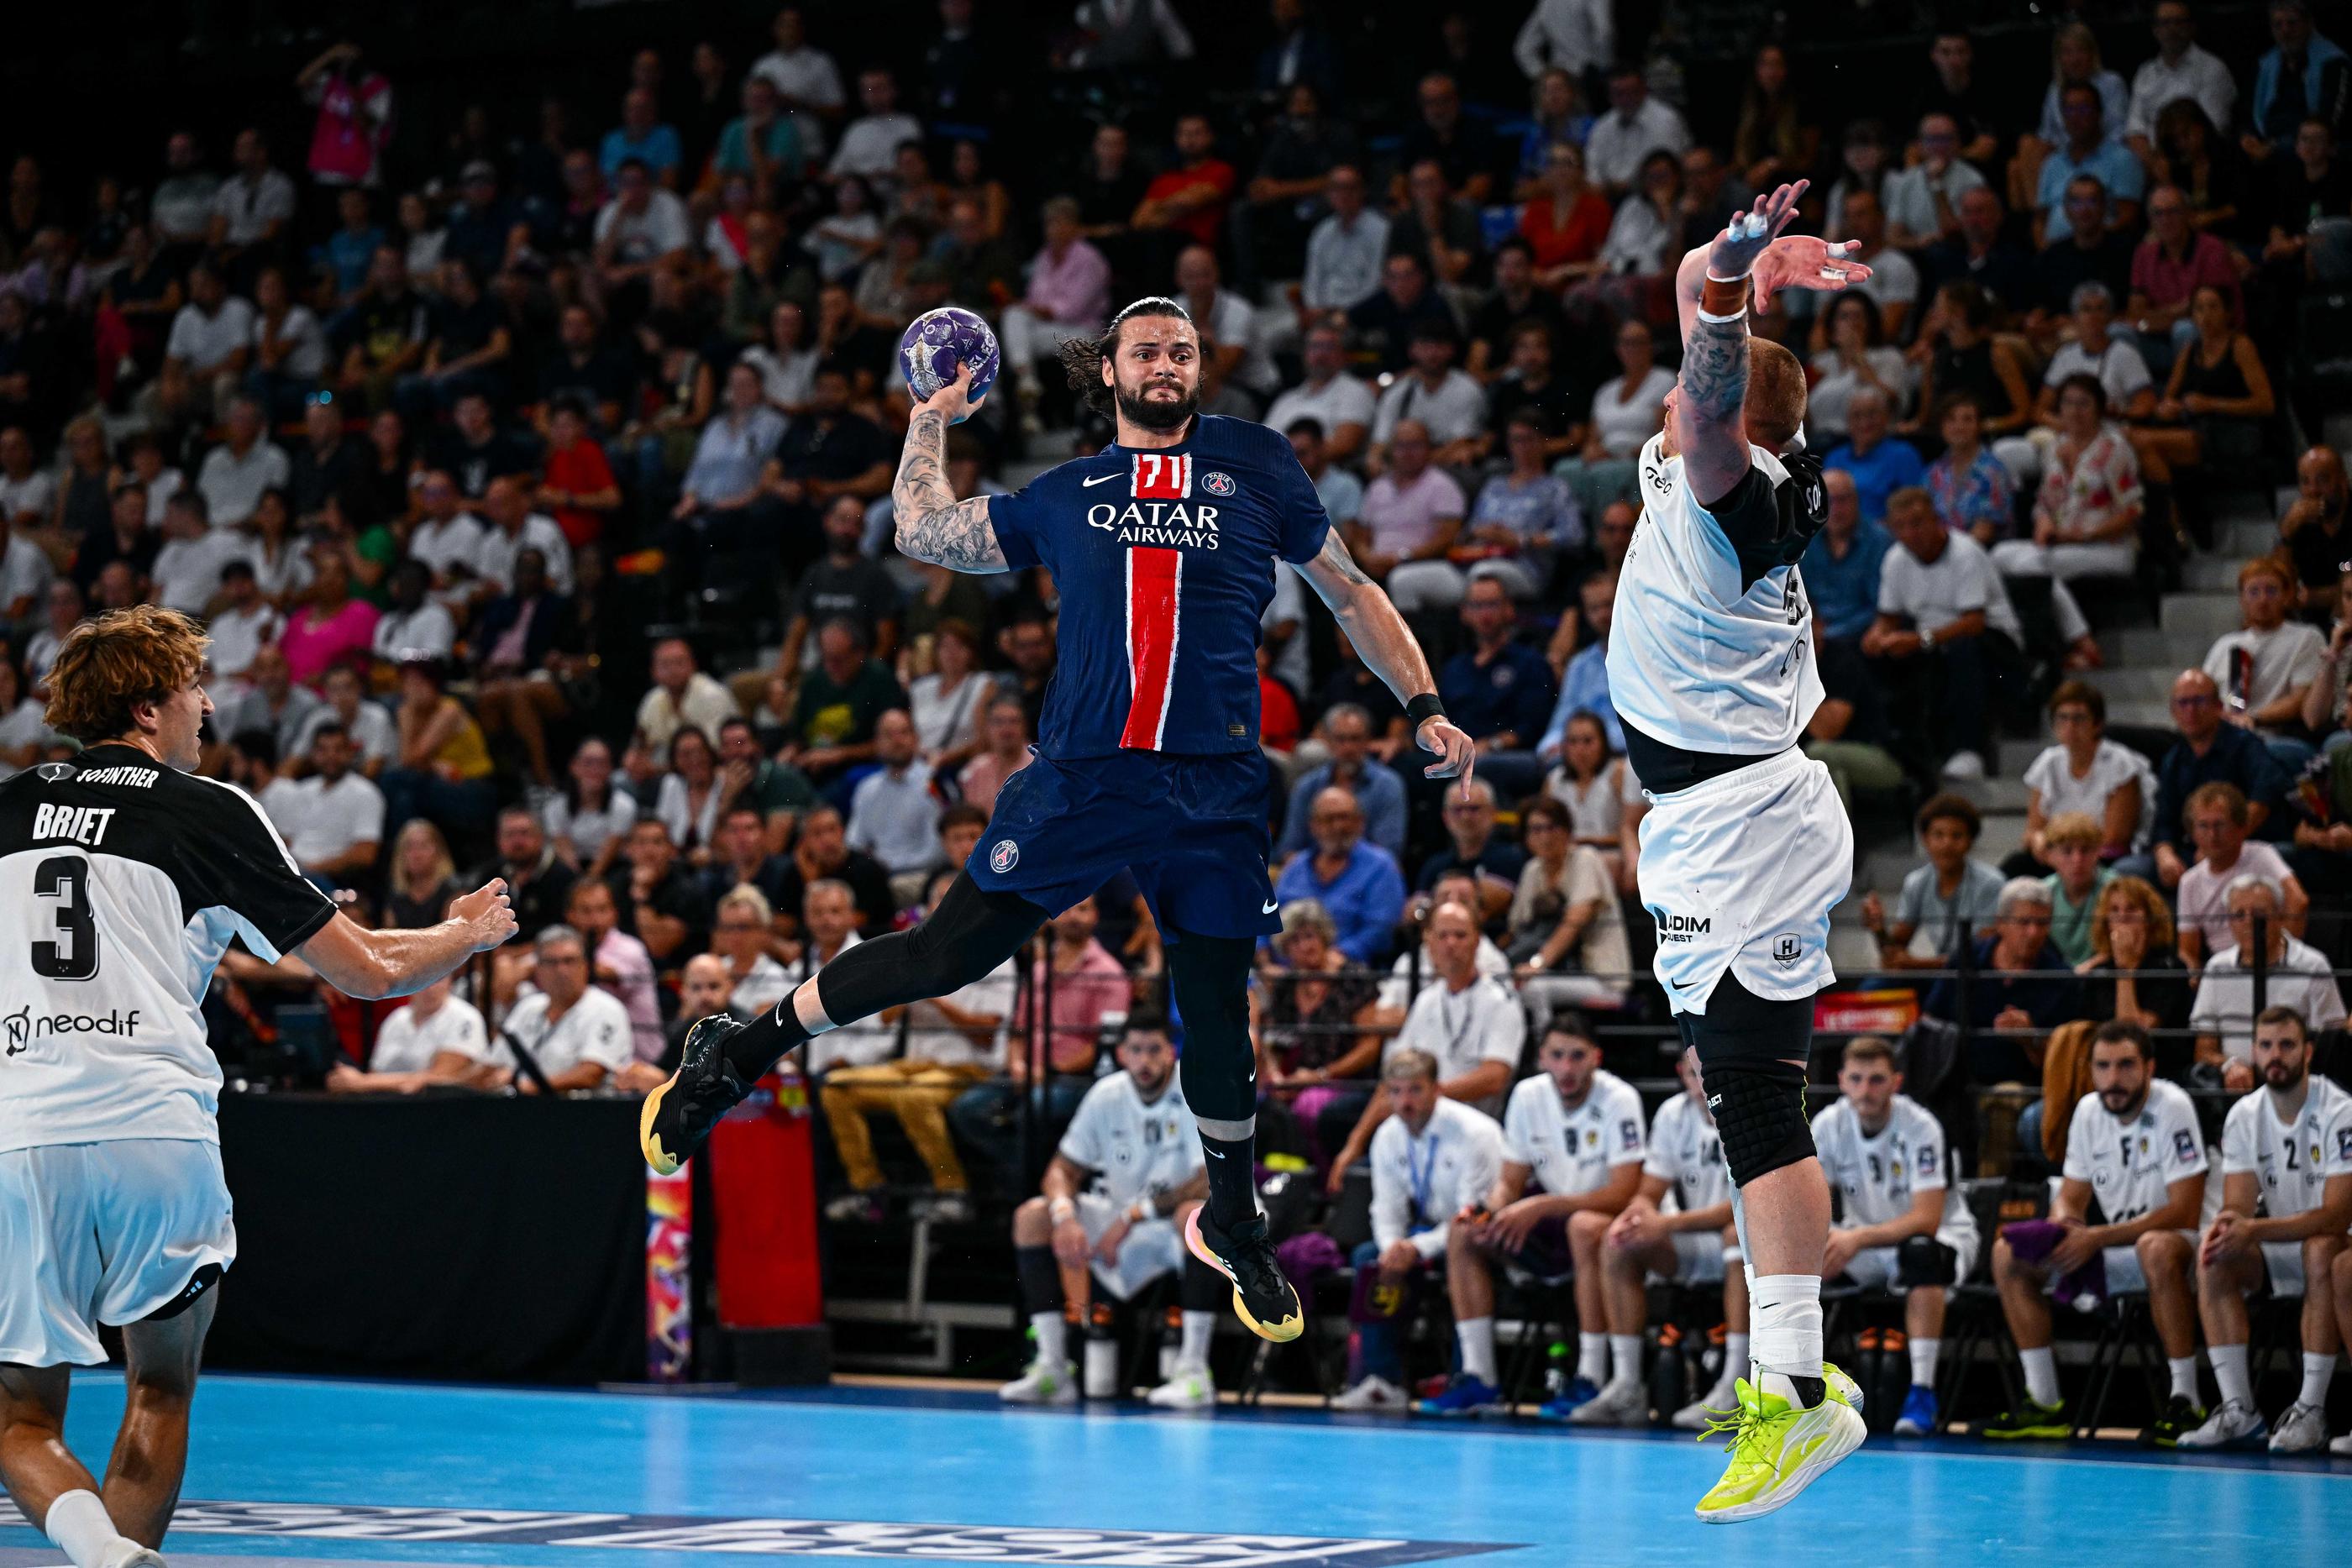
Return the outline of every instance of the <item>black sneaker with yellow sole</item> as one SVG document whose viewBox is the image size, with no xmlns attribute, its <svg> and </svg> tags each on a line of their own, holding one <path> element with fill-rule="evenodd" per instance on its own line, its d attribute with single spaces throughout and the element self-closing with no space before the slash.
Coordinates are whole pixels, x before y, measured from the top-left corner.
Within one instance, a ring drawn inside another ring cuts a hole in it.
<svg viewBox="0 0 2352 1568">
<path fill-rule="evenodd" d="M 1305 1322 L 1298 1297 L 1282 1270 L 1270 1240 L 1266 1218 L 1262 1212 L 1227 1232 L 1216 1227 L 1205 1203 L 1195 1207 L 1185 1226 L 1185 1241 L 1192 1253 L 1233 1281 L 1233 1306 L 1243 1322 L 1261 1338 L 1285 1343 L 1300 1336 Z"/>
<path fill-rule="evenodd" d="M 679 1067 L 669 1080 L 648 1093 L 640 1113 L 641 1150 L 647 1164 L 657 1175 L 673 1175 L 696 1153 L 718 1120 L 751 1092 L 722 1052 L 725 1040 L 746 1026 L 721 1012 L 695 1022 L 683 1042 Z"/>
<path fill-rule="evenodd" d="M 1974 1429 L 1977 1436 L 1991 1440 L 2066 1440 L 2072 1437 L 2073 1427 L 2065 1401 L 2045 1406 L 2027 1396 L 2021 1396 L 2012 1410 L 1979 1424 Z"/>
<path fill-rule="evenodd" d="M 2177 1447 L 2180 1437 L 2198 1429 L 2207 1419 L 2208 1412 L 2188 1397 L 2174 1393 L 2138 1437 L 2142 1446 L 2169 1448 Z"/>
</svg>

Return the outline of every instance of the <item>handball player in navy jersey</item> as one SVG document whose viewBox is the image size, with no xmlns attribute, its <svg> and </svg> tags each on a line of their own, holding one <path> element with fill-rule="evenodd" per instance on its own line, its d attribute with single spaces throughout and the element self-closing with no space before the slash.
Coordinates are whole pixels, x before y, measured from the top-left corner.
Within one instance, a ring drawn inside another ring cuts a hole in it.
<svg viewBox="0 0 2352 1568">
<path fill-rule="evenodd" d="M 1199 1124 L 1211 1193 L 1186 1236 L 1190 1248 L 1233 1281 L 1235 1312 L 1261 1337 L 1285 1342 L 1302 1330 L 1301 1305 L 1277 1264 L 1254 1188 L 1255 1085 L 1246 990 L 1255 943 L 1279 927 L 1268 874 L 1270 774 L 1259 747 L 1258 633 L 1280 559 L 1302 571 L 1369 664 L 1406 706 L 1431 778 L 1469 777 L 1473 742 L 1444 716 L 1425 657 L 1387 595 L 1353 561 L 1284 435 L 1256 423 L 1198 413 L 1202 343 L 1188 312 L 1172 299 L 1148 297 L 1121 310 L 1101 337 L 1063 346 L 1074 386 L 1116 418 L 1117 440 L 1098 454 L 1060 465 L 1016 494 L 957 499 L 945 482 L 945 431 L 971 412 L 969 369 L 913 410 L 893 492 L 898 549 L 909 558 L 978 575 L 1045 566 L 1059 589 L 1058 656 L 1031 764 L 1006 781 L 979 846 L 936 910 L 916 928 L 855 946 L 748 1026 L 716 1015 L 688 1034 L 677 1074 L 646 1098 L 640 1123 L 645 1155 L 656 1171 L 674 1171 L 781 1056 L 815 1035 L 912 1001 L 948 994 L 991 973 L 1046 922 L 1125 867 L 1137 878 L 1167 941 L 1171 991 L 1184 1025 L 1181 1090 Z"/>
</svg>

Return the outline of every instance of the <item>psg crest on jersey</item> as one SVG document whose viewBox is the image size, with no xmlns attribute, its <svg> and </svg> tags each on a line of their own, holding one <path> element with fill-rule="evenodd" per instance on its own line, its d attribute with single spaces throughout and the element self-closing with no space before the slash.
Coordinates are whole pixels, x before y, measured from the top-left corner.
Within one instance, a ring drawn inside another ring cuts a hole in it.
<svg viewBox="0 0 2352 1568">
<path fill-rule="evenodd" d="M 1019 857 L 1019 848 L 1013 841 L 1007 839 L 999 841 L 992 847 L 989 864 L 997 874 L 1008 873 L 1017 863 Z"/>
<path fill-rule="evenodd" d="M 1221 497 L 1226 497 L 1235 494 L 1236 483 L 1231 476 L 1222 471 L 1212 471 L 1205 475 L 1202 482 L 1202 487 L 1208 494 Z"/>
</svg>

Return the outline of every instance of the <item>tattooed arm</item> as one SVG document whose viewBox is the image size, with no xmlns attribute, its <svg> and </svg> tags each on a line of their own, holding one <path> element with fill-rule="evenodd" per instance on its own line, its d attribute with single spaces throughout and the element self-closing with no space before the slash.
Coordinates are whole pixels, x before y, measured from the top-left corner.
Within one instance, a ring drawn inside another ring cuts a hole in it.
<svg viewBox="0 0 2352 1568">
<path fill-rule="evenodd" d="M 1685 351 L 1671 415 L 1673 444 L 1685 462 L 1685 479 L 1698 498 L 1723 497 L 1746 476 L 1751 462 L 1742 414 L 1749 369 L 1748 306 L 1751 275 L 1760 272 L 1758 293 L 1764 299 L 1776 287 L 1842 287 L 1829 282 L 1830 266 L 1817 268 L 1818 276 L 1809 281 L 1788 267 L 1763 265 L 1795 214 L 1808 181 L 1780 186 L 1748 211 L 1735 214 L 1726 230 L 1705 247 L 1687 254 L 1676 272 L 1676 293 Z"/>
<path fill-rule="evenodd" d="M 1385 682 L 1402 704 L 1435 692 L 1435 683 L 1423 651 L 1387 594 L 1354 562 L 1338 528 L 1330 528 L 1321 552 L 1299 570 L 1331 612 L 1365 664 Z M 1432 716 L 1418 727 L 1415 738 L 1423 749 L 1441 758 L 1423 771 L 1430 778 L 1461 777 L 1466 789 L 1475 748 L 1469 737 L 1442 716 Z"/>
<path fill-rule="evenodd" d="M 990 519 L 988 498 L 981 496 L 957 500 L 945 477 L 944 430 L 974 406 L 964 398 L 971 373 L 965 366 L 953 382 L 914 408 L 892 491 L 897 549 L 906 557 L 971 574 L 994 574 L 1009 569 Z"/>
</svg>

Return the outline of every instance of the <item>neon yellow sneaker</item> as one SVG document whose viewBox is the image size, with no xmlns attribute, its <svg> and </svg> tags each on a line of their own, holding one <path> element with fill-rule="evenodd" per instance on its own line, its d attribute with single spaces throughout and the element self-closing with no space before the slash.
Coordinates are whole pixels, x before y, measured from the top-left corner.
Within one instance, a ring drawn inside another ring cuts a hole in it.
<svg viewBox="0 0 2352 1568">
<path fill-rule="evenodd" d="M 1710 1425 L 1700 1437 L 1729 1433 L 1729 1463 L 1722 1478 L 1696 1506 L 1698 1518 L 1706 1522 L 1727 1523 L 1761 1516 L 1786 1505 L 1816 1479 L 1862 1445 L 1868 1432 L 1865 1424 L 1845 1392 L 1853 1385 L 1843 1374 L 1825 1366 L 1823 1401 L 1811 1409 L 1797 1409 L 1783 1396 L 1762 1390 L 1744 1377 L 1736 1384 L 1738 1406 Z"/>
</svg>

